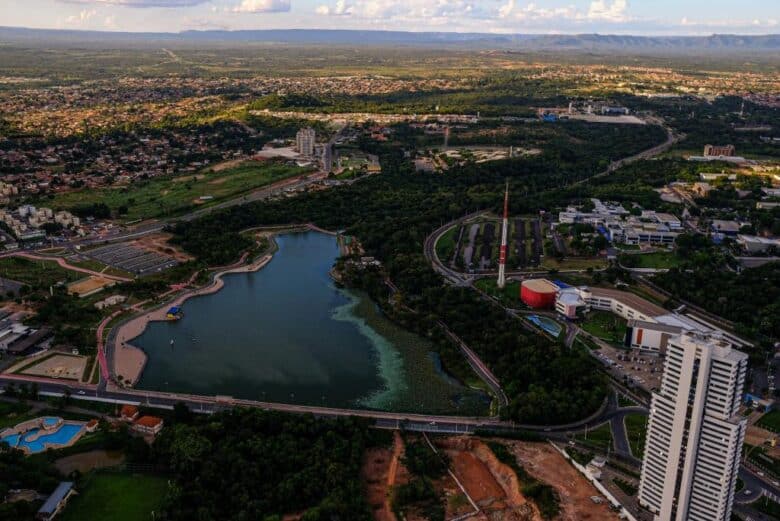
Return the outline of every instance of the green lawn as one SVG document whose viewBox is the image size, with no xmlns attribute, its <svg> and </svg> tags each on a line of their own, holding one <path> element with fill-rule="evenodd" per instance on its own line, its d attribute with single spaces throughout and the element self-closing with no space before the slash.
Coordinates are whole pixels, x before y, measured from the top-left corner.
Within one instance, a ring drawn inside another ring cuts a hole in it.
<svg viewBox="0 0 780 521">
<path fill-rule="evenodd" d="M 599 269 L 603 269 L 607 267 L 607 260 L 603 258 L 568 257 L 560 261 L 550 256 L 545 256 L 541 262 L 541 269 L 550 270 L 554 269 L 559 271 L 578 270 L 587 270 L 588 268 Z"/>
<path fill-rule="evenodd" d="M 245 193 L 280 180 L 305 173 L 307 169 L 263 162 L 247 162 L 238 166 L 217 173 L 207 170 L 200 173 L 183 176 L 161 178 L 137 182 L 127 187 L 71 192 L 60 194 L 47 204 L 52 207 L 70 209 L 75 207 L 97 203 L 106 203 L 114 214 L 122 206 L 127 206 L 127 213 L 122 216 L 127 221 L 179 214 Z M 198 201 L 201 196 L 209 196 L 214 198 L 200 204 Z"/>
<path fill-rule="evenodd" d="M 34 287 L 43 288 L 47 288 L 61 281 L 70 282 L 83 278 L 85 274 L 63 269 L 53 261 L 42 261 L 32 260 L 16 257 L 7 257 L 0 259 L 0 276 L 20 282 Z"/>
<path fill-rule="evenodd" d="M 626 431 L 632 454 L 637 458 L 642 458 L 644 449 L 647 430 L 647 416 L 640 414 L 633 414 L 625 417 L 625 423 Z"/>
<path fill-rule="evenodd" d="M 777 519 L 780 518 L 780 504 L 764 496 L 757 501 L 749 505 L 762 513 Z"/>
<path fill-rule="evenodd" d="M 479 279 L 475 282 L 475 286 L 488 294 L 497 298 L 505 305 L 512 307 L 517 307 L 521 304 L 520 297 L 520 282 L 514 281 L 508 281 L 502 291 L 497 286 L 497 281 L 494 277 L 487 278 Z"/>
<path fill-rule="evenodd" d="M 773 432 L 780 432 L 780 411 L 775 410 L 768 413 L 766 413 L 757 423 L 758 426 Z"/>
<path fill-rule="evenodd" d="M 609 423 L 605 423 L 595 429 L 587 431 L 587 435 L 583 432 L 577 435 L 575 439 L 581 442 L 606 451 L 612 444 L 612 435 Z"/>
<path fill-rule="evenodd" d="M 621 344 L 625 338 L 626 328 L 626 320 L 610 312 L 598 310 L 594 310 L 586 314 L 584 321 L 580 324 L 582 329 L 594 336 L 609 342 Z"/>
<path fill-rule="evenodd" d="M 631 268 L 640 268 L 667 269 L 679 266 L 679 260 L 674 252 L 667 252 L 656 252 L 640 254 L 622 255 L 619 258 L 621 263 L 625 266 Z"/>
<path fill-rule="evenodd" d="M 160 509 L 167 490 L 166 478 L 143 475 L 97 473 L 88 477 L 83 490 L 71 500 L 61 517 L 61 521 L 144 521 L 152 519 L 152 512 Z"/>
<path fill-rule="evenodd" d="M 0 402 L 0 430 L 10 427 L 32 418 L 36 416 L 30 413 L 31 406 L 23 403 L 18 403 Z"/>
<path fill-rule="evenodd" d="M 438 240 L 436 244 L 436 254 L 443 263 L 448 264 L 453 256 L 457 238 L 460 228 L 459 226 L 454 226 L 445 232 Z"/>
</svg>

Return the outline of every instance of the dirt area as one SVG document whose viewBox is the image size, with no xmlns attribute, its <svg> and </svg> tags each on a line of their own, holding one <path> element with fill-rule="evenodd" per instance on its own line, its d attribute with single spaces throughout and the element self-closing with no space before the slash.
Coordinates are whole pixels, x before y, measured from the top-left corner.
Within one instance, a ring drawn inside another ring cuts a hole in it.
<svg viewBox="0 0 780 521">
<path fill-rule="evenodd" d="M 506 444 L 516 456 L 519 462 L 529 474 L 555 488 L 560 498 L 561 513 L 557 519 L 561 521 L 586 521 L 619 520 L 618 515 L 610 509 L 606 502 L 600 505 L 594 504 L 590 498 L 595 495 L 600 495 L 595 487 L 571 465 L 567 462 L 563 456 L 548 444 L 542 443 L 510 442 Z"/>
<path fill-rule="evenodd" d="M 763 450 L 771 457 L 780 459 L 780 445 L 773 447 L 768 444 L 764 445 L 768 440 L 777 439 L 778 435 L 755 425 L 750 425 L 747 429 L 745 437 L 745 443 L 755 446 L 762 446 Z"/>
<path fill-rule="evenodd" d="M 185 262 L 195 259 L 177 247 L 168 242 L 173 236 L 168 233 L 158 233 L 156 234 L 148 235 L 132 241 L 133 245 L 146 250 L 169 256 L 180 262 Z"/>
<path fill-rule="evenodd" d="M 481 441 L 471 438 L 458 437 L 440 440 L 436 443 L 442 447 L 451 460 L 451 468 L 472 499 L 483 512 L 472 519 L 512 521 L 541 521 L 541 516 L 537 508 L 520 493 L 516 476 L 510 468 L 497 460 L 490 449 Z"/>
<path fill-rule="evenodd" d="M 362 476 L 366 486 L 367 500 L 372 510 L 374 519 L 378 521 L 396 521 L 396 517 L 392 511 L 391 498 L 392 487 L 398 484 L 407 483 L 409 474 L 400 462 L 403 452 L 403 442 L 399 433 L 395 431 L 393 448 L 373 448 L 367 451 L 364 457 L 362 472 Z"/>
<path fill-rule="evenodd" d="M 110 287 L 116 284 L 115 280 L 104 278 L 102 277 L 91 276 L 68 285 L 68 294 L 75 295 L 82 297 L 87 296 L 106 287 Z"/>
<path fill-rule="evenodd" d="M 172 181 L 178 183 L 186 182 L 191 181 L 194 179 L 199 181 L 205 178 L 205 174 L 198 174 L 196 175 L 185 175 L 173 178 Z"/>
<path fill-rule="evenodd" d="M 22 374 L 52 378 L 65 379 L 80 380 L 86 368 L 88 357 L 82 356 L 59 354 L 44 359 L 39 363 L 23 371 Z"/>
<path fill-rule="evenodd" d="M 55 467 L 65 476 L 76 470 L 83 474 L 95 469 L 111 467 L 121 464 L 125 458 L 121 452 L 117 451 L 94 450 L 88 452 L 77 454 L 59 459 L 54 462 Z"/>
<path fill-rule="evenodd" d="M 235 160 L 231 160 L 219 163 L 211 166 L 210 170 L 217 173 L 222 171 L 236 167 L 241 165 L 248 161 L 245 159 L 237 159 Z M 202 175 L 198 177 L 202 179 Z"/>
<path fill-rule="evenodd" d="M 225 183 L 228 179 L 227 177 L 223 177 L 208 182 L 209 185 L 217 185 Z"/>
</svg>

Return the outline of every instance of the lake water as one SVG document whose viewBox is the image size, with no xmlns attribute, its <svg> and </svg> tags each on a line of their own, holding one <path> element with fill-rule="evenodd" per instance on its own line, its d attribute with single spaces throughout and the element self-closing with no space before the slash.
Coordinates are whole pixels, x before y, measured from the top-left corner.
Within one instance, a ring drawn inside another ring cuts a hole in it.
<svg viewBox="0 0 780 521">
<path fill-rule="evenodd" d="M 490 400 L 482 393 L 467 389 L 443 373 L 428 341 L 399 327 L 385 317 L 367 295 L 336 288 L 328 273 L 338 255 L 335 237 L 315 232 L 283 234 L 277 238 L 279 249 L 266 267 L 255 273 L 230 274 L 224 277 L 225 285 L 218 293 L 193 298 L 183 303 L 183 319 L 173 322 L 154 322 L 132 343 L 148 352 L 149 360 L 137 388 L 211 395 L 218 394 L 250 399 L 342 407 L 356 407 L 414 412 L 480 414 L 486 413 Z"/>
</svg>

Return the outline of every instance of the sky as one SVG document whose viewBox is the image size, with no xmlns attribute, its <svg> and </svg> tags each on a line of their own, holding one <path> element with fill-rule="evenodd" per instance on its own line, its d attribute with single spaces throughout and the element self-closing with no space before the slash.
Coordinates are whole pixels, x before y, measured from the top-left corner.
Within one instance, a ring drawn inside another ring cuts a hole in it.
<svg viewBox="0 0 780 521">
<path fill-rule="evenodd" d="M 704 35 L 716 33 L 757 34 L 780 34 L 780 0 L 537 0 L 532 2 L 524 0 L 0 0 L 0 26 L 120 31 L 178 32 L 184 30 L 225 29 L 229 30 L 301 28 L 479 32 L 484 33 L 581 33 L 659 35 Z"/>
</svg>

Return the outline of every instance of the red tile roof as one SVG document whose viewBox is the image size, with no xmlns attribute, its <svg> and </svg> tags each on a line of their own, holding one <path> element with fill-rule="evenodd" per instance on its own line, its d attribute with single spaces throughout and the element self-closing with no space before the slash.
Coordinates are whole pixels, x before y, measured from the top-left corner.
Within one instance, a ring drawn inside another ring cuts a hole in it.
<svg viewBox="0 0 780 521">
<path fill-rule="evenodd" d="M 153 428 L 163 422 L 162 418 L 151 416 L 144 416 L 136 420 L 135 424 L 138 425 L 150 428 Z"/>
</svg>

